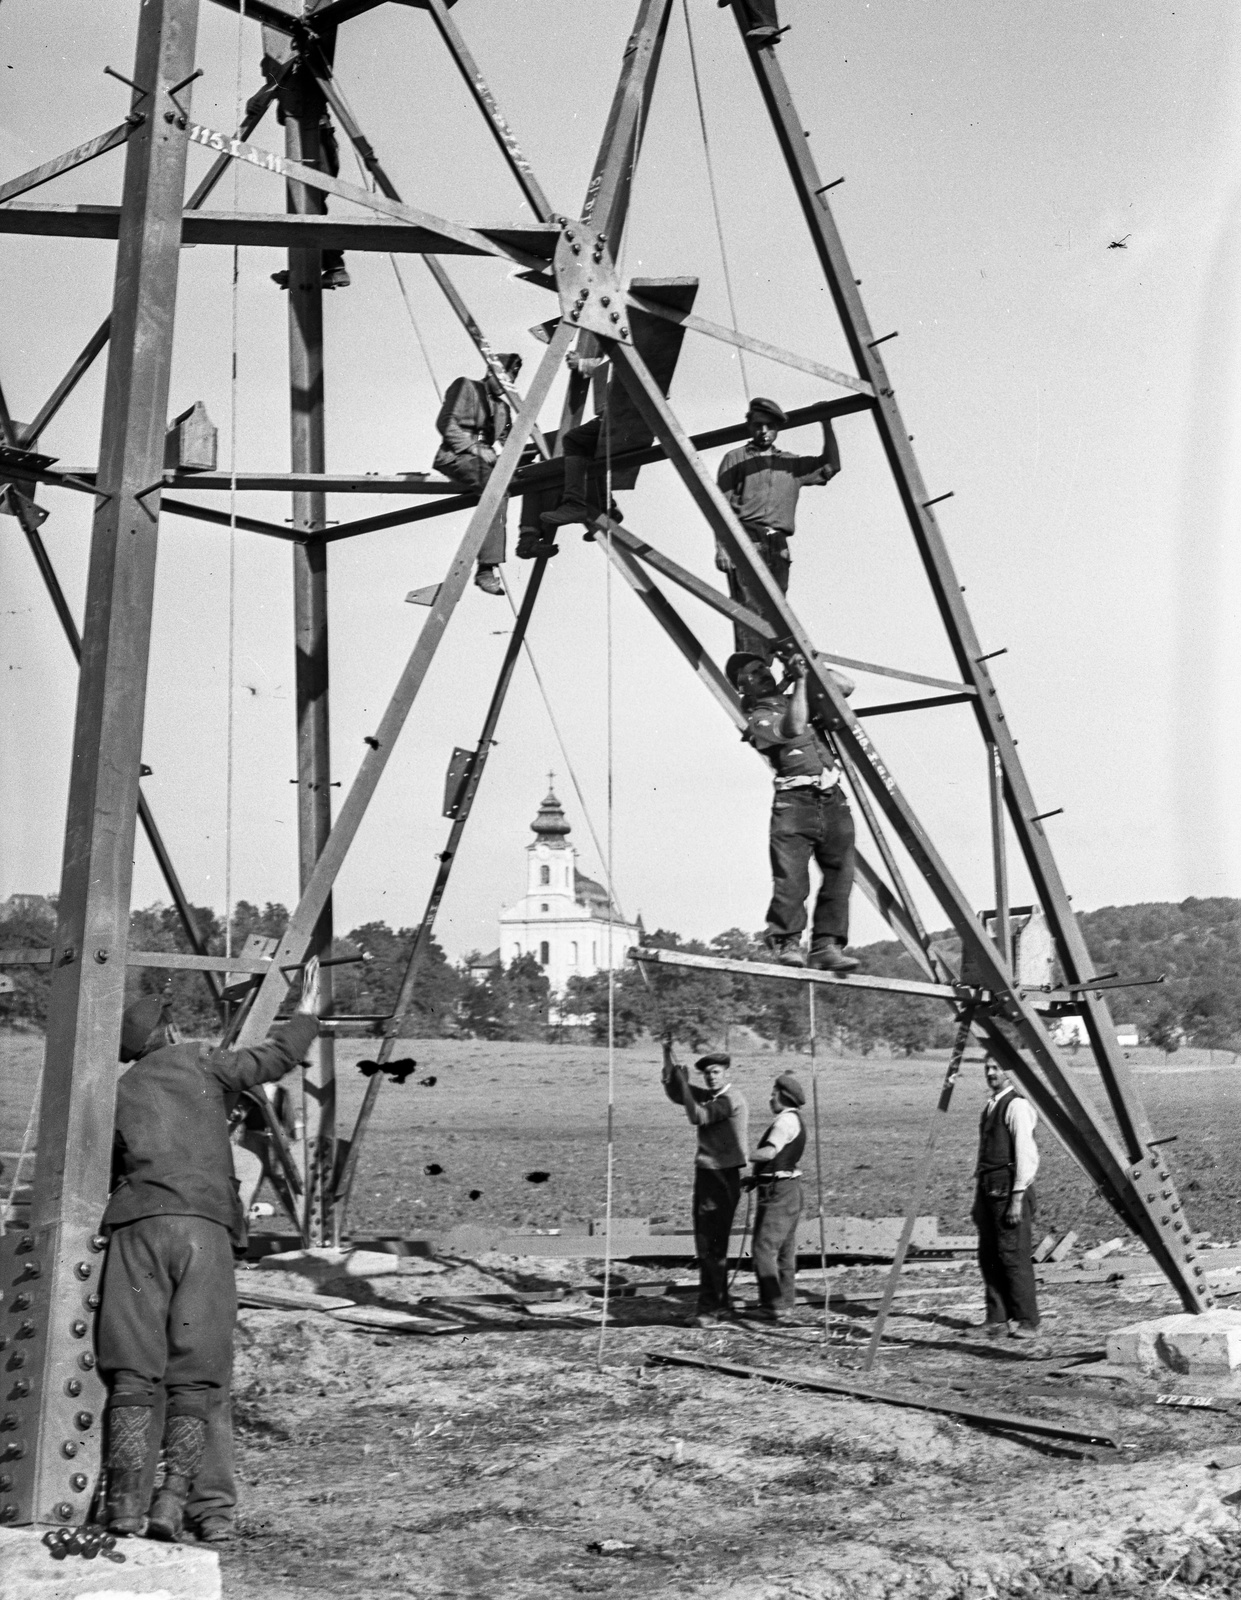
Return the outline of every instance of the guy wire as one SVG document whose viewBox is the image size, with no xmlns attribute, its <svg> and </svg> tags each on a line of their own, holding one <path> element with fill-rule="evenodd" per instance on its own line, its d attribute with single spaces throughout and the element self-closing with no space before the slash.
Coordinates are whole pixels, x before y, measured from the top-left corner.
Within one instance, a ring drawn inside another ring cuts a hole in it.
<svg viewBox="0 0 1241 1600">
<path fill-rule="evenodd" d="M 232 882 L 235 710 L 236 558 L 239 305 L 240 247 L 234 243 L 231 289 L 230 447 L 226 723 L 225 869 L 224 874 L 224 935 L 226 956 L 232 955 Z M 234 126 L 241 130 L 243 109 L 243 33 L 246 14 L 246 0 L 239 0 L 236 62 Z M 233 161 L 234 212 L 239 211 L 240 162 Z"/>
<path fill-rule="evenodd" d="M 597 1361 L 602 1365 L 610 1302 L 611 1236 L 614 1178 L 615 1042 L 614 898 L 613 885 L 614 809 L 613 768 L 614 743 L 612 567 L 611 520 L 603 534 L 607 554 L 605 580 L 606 735 L 607 799 L 606 829 L 607 849 L 605 868 L 608 909 L 607 951 L 608 965 L 608 1005 L 605 1233 L 603 1298 Z M 604 399 L 603 434 L 605 446 L 605 516 L 610 519 L 612 500 L 612 474 L 610 408 Z"/>
</svg>

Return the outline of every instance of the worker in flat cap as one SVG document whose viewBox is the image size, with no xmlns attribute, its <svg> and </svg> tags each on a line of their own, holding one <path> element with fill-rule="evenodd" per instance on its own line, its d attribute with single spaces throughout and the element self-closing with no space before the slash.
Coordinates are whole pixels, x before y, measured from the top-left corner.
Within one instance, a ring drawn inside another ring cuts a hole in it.
<svg viewBox="0 0 1241 1600">
<path fill-rule="evenodd" d="M 750 437 L 746 444 L 725 454 L 717 476 L 718 486 L 781 590 L 787 594 L 791 562 L 787 542 L 794 532 L 798 497 L 802 488 L 827 484 L 840 470 L 840 455 L 830 419 L 823 421 L 823 449 L 819 456 L 799 456 L 775 448 L 777 433 L 789 423 L 786 413 L 774 400 L 756 396 L 750 403 L 746 419 Z M 731 598 L 761 612 L 761 598 L 721 547 L 717 546 L 716 565 L 726 574 Z M 734 625 L 736 649 L 771 659 L 767 640 L 738 623 Z"/>
<path fill-rule="evenodd" d="M 766 657 L 740 651 L 727 660 L 725 673 L 740 697 L 747 724 L 743 736 L 767 760 L 774 773 L 774 792 L 768 839 L 774 891 L 767 911 L 765 943 L 777 963 L 841 973 L 856 969 L 858 961 L 847 954 L 850 897 L 855 869 L 854 822 L 840 783 L 841 769 L 828 742 L 810 720 L 806 666 L 801 657 L 793 657 L 783 684 L 777 685 Z M 815 900 L 808 956 L 800 946 L 806 925 L 812 857 L 822 876 Z M 831 674 L 845 696 L 853 692 L 853 683 L 839 672 Z"/>
<path fill-rule="evenodd" d="M 695 1069 L 702 1075 L 703 1086 L 691 1084 L 688 1070 L 674 1059 L 670 1035 L 664 1035 L 662 1082 L 669 1099 L 682 1106 L 697 1135 L 692 1208 L 695 1245 L 700 1277 L 697 1307 L 693 1320 L 698 1326 L 707 1326 L 733 1316 L 727 1273 L 729 1240 L 741 1190 L 742 1172 L 747 1162 L 748 1116 L 745 1098 L 727 1081 L 732 1058 L 727 1054 L 708 1054 L 696 1060 Z"/>
<path fill-rule="evenodd" d="M 745 24 L 745 37 L 753 46 L 764 46 L 776 43 L 782 31 L 777 20 L 776 0 L 739 0 L 742 19 Z M 718 0 L 719 8 L 733 5 L 733 0 Z"/>
<path fill-rule="evenodd" d="M 998 1064 L 988 1056 L 983 1070 L 991 1094 L 981 1113 L 972 1218 L 978 1230 L 978 1260 L 985 1287 L 985 1328 L 989 1335 L 1036 1339 L 1040 1322 L 1032 1254 L 1036 1202 L 1033 1185 L 1040 1161 L 1034 1134 L 1038 1114 Z"/>
<path fill-rule="evenodd" d="M 106 1515 L 113 1531 L 161 1539 L 180 1539 L 187 1496 L 202 1460 L 208 1417 L 228 1392 L 236 1308 L 232 1246 L 242 1243 L 244 1224 L 233 1174 L 228 1121 L 229 1102 L 245 1089 L 281 1078 L 301 1061 L 318 1032 L 318 962 L 306 965 L 297 1013 L 264 1044 L 231 1052 L 176 1039 L 160 996 L 144 996 L 124 1014 L 120 1047 L 121 1062 L 132 1063 L 118 1082 L 112 1190 L 101 1226 L 108 1239 L 98 1330 L 98 1365 L 108 1385 Z M 161 1447 L 150 1422 L 160 1386 L 166 1400 L 162 1442 L 166 1475 L 148 1510 L 149 1457 Z"/>
<path fill-rule="evenodd" d="M 434 468 L 462 489 L 481 492 L 489 479 L 512 426 L 511 409 L 497 370 L 502 370 L 511 388 L 521 369 L 522 357 L 514 352 L 496 354 L 483 378 L 458 377 L 450 384 L 435 424 L 443 442 L 433 461 Z M 501 596 L 505 593 L 498 569 L 506 557 L 507 500 L 498 509 L 477 556 L 476 585 L 487 594 Z"/>
<path fill-rule="evenodd" d="M 781 1322 L 795 1306 L 796 1235 L 803 1204 L 800 1163 L 806 1144 L 806 1129 L 800 1112 L 806 1101 L 805 1091 L 795 1075 L 788 1071 L 776 1077 L 768 1103 L 774 1119 L 763 1135 L 754 1155 L 751 1182 L 757 1193 L 757 1208 L 751 1253 L 759 1291 L 758 1319 L 770 1322 Z"/>
</svg>

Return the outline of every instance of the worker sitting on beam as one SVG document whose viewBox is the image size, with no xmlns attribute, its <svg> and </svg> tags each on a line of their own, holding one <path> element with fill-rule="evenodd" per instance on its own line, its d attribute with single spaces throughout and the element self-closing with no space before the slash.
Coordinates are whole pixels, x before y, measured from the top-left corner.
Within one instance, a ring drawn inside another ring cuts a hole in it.
<svg viewBox="0 0 1241 1600">
<path fill-rule="evenodd" d="M 858 960 L 844 953 L 848 934 L 849 899 L 854 875 L 854 823 L 840 783 L 841 769 L 824 737 L 810 724 L 806 667 L 800 657 L 793 658 L 785 684 L 778 688 L 766 658 L 742 651 L 730 657 L 724 671 L 740 698 L 748 721 L 743 738 L 761 753 L 773 768 L 775 788 L 769 835 L 774 892 L 767 912 L 766 945 L 780 964 L 843 973 L 857 968 Z M 822 874 L 816 897 L 808 958 L 801 949 L 801 936 L 807 924 L 806 902 L 810 892 L 809 863 L 812 855 Z M 841 674 L 832 674 L 844 694 L 852 693 L 854 685 Z"/>
<path fill-rule="evenodd" d="M 433 461 L 434 468 L 463 489 L 480 492 L 489 480 L 511 428 L 511 411 L 496 373 L 490 368 L 480 380 L 460 376 L 451 382 L 435 424 L 443 442 Z M 507 501 L 500 504 L 478 554 L 475 584 L 487 594 L 502 596 L 504 591 L 498 568 L 505 561 Z M 523 364 L 520 354 L 500 353 L 494 359 L 514 384 Z"/>
<path fill-rule="evenodd" d="M 746 444 L 725 454 L 718 473 L 717 484 L 783 594 L 787 594 L 791 562 L 787 542 L 794 532 L 799 491 L 805 487 L 826 485 L 840 470 L 840 454 L 830 419 L 823 420 L 823 449 L 819 457 L 799 456 L 774 448 L 778 430 L 788 424 L 787 414 L 774 400 L 756 396 L 751 402 L 745 419 L 751 435 Z M 754 589 L 753 580 L 739 573 L 726 551 L 717 545 L 716 566 L 726 574 L 731 598 L 761 613 L 764 597 Z M 769 658 L 767 642 L 737 622 L 735 626 L 735 649 Z"/>
</svg>

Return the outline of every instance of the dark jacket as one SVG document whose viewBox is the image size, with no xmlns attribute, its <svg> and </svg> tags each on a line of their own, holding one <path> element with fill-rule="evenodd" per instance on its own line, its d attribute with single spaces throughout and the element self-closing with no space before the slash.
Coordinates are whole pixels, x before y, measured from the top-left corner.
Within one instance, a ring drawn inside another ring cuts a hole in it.
<svg viewBox="0 0 1241 1600">
<path fill-rule="evenodd" d="M 218 1051 L 198 1042 L 162 1047 L 134 1063 L 119 1081 L 114 1140 L 114 1172 L 119 1176 L 103 1217 L 103 1229 L 113 1229 L 152 1215 L 195 1215 L 221 1223 L 240 1244 L 245 1228 L 234 1177 L 228 1123 L 229 1103 L 241 1090 L 284 1077 L 302 1058 L 319 1031 L 315 1017 L 296 1015 L 264 1045 L 236 1051 Z"/>
<path fill-rule="evenodd" d="M 452 462 L 455 457 L 479 452 L 482 446 L 491 457 L 507 437 L 512 424 L 508 403 L 489 392 L 486 380 L 460 377 L 451 383 L 435 423 L 444 443 L 433 464 L 437 470 L 444 470 L 441 461 Z"/>
<path fill-rule="evenodd" d="M 794 534 L 796 508 L 800 490 L 804 487 L 825 485 L 839 469 L 829 458 L 827 449 L 818 457 L 797 456 L 775 448 L 761 451 L 750 443 L 726 453 L 717 476 L 718 486 L 742 524 L 771 528 L 788 535 Z"/>
<path fill-rule="evenodd" d="M 687 1070 L 683 1066 L 675 1065 L 664 1070 L 662 1080 L 668 1098 L 685 1109 L 688 1117 L 697 1130 L 696 1166 L 710 1170 L 730 1170 L 745 1166 L 748 1161 L 748 1113 L 745 1099 L 731 1087 L 713 1096 L 707 1089 L 690 1084 Z"/>
</svg>

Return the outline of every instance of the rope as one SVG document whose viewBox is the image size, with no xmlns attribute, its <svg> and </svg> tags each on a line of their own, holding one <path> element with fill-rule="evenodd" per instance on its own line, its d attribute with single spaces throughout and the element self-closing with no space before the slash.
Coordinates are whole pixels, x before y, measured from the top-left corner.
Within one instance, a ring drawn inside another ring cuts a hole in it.
<svg viewBox="0 0 1241 1600">
<path fill-rule="evenodd" d="M 699 72 L 688 0 L 682 0 L 692 74 L 708 179 L 708 183 L 721 259 L 732 328 L 735 333 L 739 332 L 737 314 L 719 203 Z M 744 352 L 738 349 L 739 368 L 747 405 L 751 398 L 751 394 Z"/>
<path fill-rule="evenodd" d="M 615 1040 L 615 978 L 613 936 L 615 911 L 612 886 L 614 833 L 614 708 L 613 685 L 613 634 L 611 525 L 609 520 L 604 538 L 607 555 L 605 581 L 606 734 L 607 787 L 607 849 L 605 872 L 608 900 L 608 1026 L 604 1285 L 597 1361 L 602 1366 L 609 1313 L 611 1253 L 611 1230 L 614 1184 Z M 610 518 L 612 502 L 612 470 L 610 409 L 605 402 L 603 430 L 606 462 L 604 506 Z"/>
<path fill-rule="evenodd" d="M 239 297 L 240 248 L 235 244 L 233 250 L 231 293 L 230 447 L 226 728 L 225 864 L 224 881 L 225 956 L 232 956 L 232 899 L 235 697 L 236 571 Z M 246 13 L 246 0 L 240 0 L 238 11 L 234 123 L 240 130 L 243 114 L 243 32 Z M 239 211 L 240 161 L 233 163 L 233 188 L 234 212 Z"/>
<path fill-rule="evenodd" d="M 388 258 L 395 276 L 402 299 L 432 385 L 441 404 L 444 396 L 430 357 L 429 351 L 417 319 L 395 254 L 389 253 Z M 360 173 L 363 187 L 375 192 L 377 188 L 376 180 L 366 166 L 358 149 L 350 139 L 350 146 Z M 349 103 L 338 78 L 333 71 L 332 75 L 338 96 L 348 109 Z"/>
</svg>

